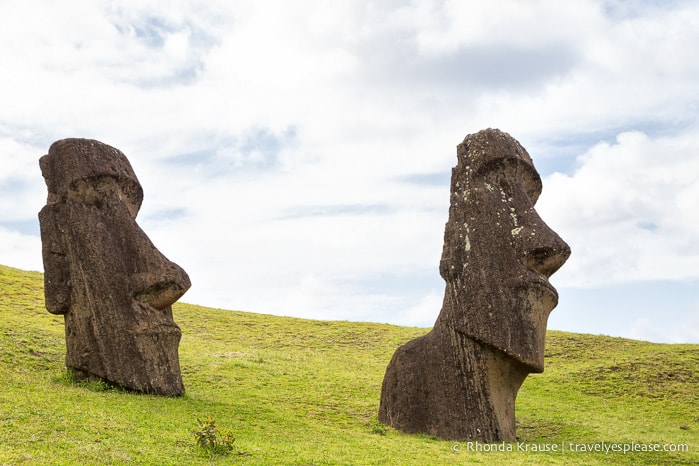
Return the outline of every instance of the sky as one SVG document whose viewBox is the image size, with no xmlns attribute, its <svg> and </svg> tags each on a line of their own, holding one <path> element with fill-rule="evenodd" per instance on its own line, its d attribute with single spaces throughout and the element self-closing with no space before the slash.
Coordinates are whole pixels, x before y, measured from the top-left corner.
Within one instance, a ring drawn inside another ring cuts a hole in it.
<svg viewBox="0 0 699 466">
<path fill-rule="evenodd" d="M 572 247 L 571 259 L 551 278 L 561 297 L 547 328 L 671 343 L 699 343 L 699 58 L 699 1 L 661 0 L 402 1 L 132 0 L 4 0 L 0 1 L 0 264 L 28 270 L 43 270 L 37 213 L 46 202 L 46 188 L 37 163 L 53 141 L 69 137 L 94 138 L 120 149 L 129 159 L 146 193 L 137 221 L 157 247 L 188 272 L 193 285 L 181 301 L 219 308 L 318 319 L 382 322 L 430 328 L 439 312 L 445 286 L 438 269 L 449 204 L 449 178 L 456 161 L 456 147 L 466 135 L 493 126 L 509 133 L 526 147 L 543 179 L 543 192 L 536 206 L 541 217 Z"/>
</svg>

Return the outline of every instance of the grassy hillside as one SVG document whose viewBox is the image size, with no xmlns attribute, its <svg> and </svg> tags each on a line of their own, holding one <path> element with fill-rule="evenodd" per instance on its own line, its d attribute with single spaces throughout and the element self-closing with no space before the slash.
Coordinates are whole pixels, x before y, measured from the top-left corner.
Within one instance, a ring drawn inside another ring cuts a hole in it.
<svg viewBox="0 0 699 466">
<path fill-rule="evenodd" d="M 546 373 L 527 378 L 516 403 L 520 444 L 495 444 L 512 452 L 482 451 L 485 446 L 442 441 L 426 436 L 406 435 L 377 424 L 376 415 L 383 372 L 395 348 L 427 330 L 366 323 L 324 322 L 210 309 L 186 304 L 175 306 L 175 317 L 184 334 L 179 353 L 187 395 L 175 399 L 125 393 L 99 384 L 77 385 L 67 379 L 63 365 L 64 345 L 62 317 L 50 315 L 44 308 L 42 275 L 0 266 L 0 464 L 287 464 L 310 465 L 339 464 L 612 464 L 699 464 L 699 345 L 665 345 L 615 338 L 550 331 L 548 335 Z M 191 430 L 209 415 L 220 429 L 234 432 L 236 453 L 209 458 L 197 450 Z M 650 443 L 675 450 L 677 444 L 688 445 L 689 451 L 633 452 L 599 452 L 571 451 L 570 442 L 581 446 L 647 449 Z M 556 446 L 557 452 L 532 451 Z"/>
</svg>

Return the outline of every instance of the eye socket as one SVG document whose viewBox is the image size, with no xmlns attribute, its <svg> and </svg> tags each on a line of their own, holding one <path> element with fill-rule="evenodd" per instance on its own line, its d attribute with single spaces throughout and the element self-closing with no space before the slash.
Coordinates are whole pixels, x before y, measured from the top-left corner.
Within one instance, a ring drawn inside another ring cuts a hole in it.
<svg viewBox="0 0 699 466">
<path fill-rule="evenodd" d="M 523 160 L 516 157 L 504 157 L 492 160 L 484 164 L 478 171 L 476 175 L 492 185 L 497 185 L 506 192 L 513 192 L 513 187 L 521 186 L 524 192 L 533 206 L 536 202 L 541 192 L 542 186 L 541 178 L 533 166 Z M 505 186 L 502 180 L 506 180 L 508 184 Z"/>
<path fill-rule="evenodd" d="M 99 192 L 95 185 L 87 180 L 79 180 L 71 184 L 65 195 L 65 201 L 67 202 L 80 204 L 91 205 L 101 208 L 103 204 L 105 196 Z"/>
<path fill-rule="evenodd" d="M 64 200 L 68 202 L 94 206 L 100 209 L 121 204 L 126 205 L 134 217 L 140 205 L 134 205 L 134 200 L 138 201 L 137 193 L 129 192 L 125 193 L 122 188 L 123 183 L 114 177 L 102 176 L 78 180 L 71 185 L 64 196 Z"/>
</svg>

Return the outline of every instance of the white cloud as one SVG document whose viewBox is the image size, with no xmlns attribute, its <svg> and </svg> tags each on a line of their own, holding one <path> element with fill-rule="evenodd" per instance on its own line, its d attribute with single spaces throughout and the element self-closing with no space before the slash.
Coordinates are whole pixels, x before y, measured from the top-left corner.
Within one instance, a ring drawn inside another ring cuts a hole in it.
<svg viewBox="0 0 699 466">
<path fill-rule="evenodd" d="M 415 323 L 440 306 L 442 282 L 437 272 L 449 200 L 447 176 L 455 161 L 455 147 L 467 133 L 496 126 L 518 138 L 541 166 L 570 167 L 556 151 L 579 156 L 577 169 L 547 176 L 539 209 L 544 217 L 573 247 L 573 257 L 553 279 L 564 284 L 697 277 L 697 224 L 692 214 L 698 194 L 694 130 L 699 99 L 699 67 L 688 44 L 699 42 L 697 3 L 680 1 L 660 10 L 638 2 L 622 10 L 596 0 L 500 2 L 497 9 L 478 1 L 188 1 L 87 1 L 43 2 L 41 9 L 26 1 L 10 0 L 0 3 L 0 65 L 4 71 L 0 112 L 0 226 L 27 233 L 46 197 L 37 162 L 56 138 L 93 137 L 125 151 L 146 190 L 139 221 L 164 253 L 187 268 L 195 284 L 185 299 L 206 305 L 259 311 Z M 26 248 L 28 268 L 37 262 Z"/>
<path fill-rule="evenodd" d="M 692 315 L 683 315 L 678 318 L 674 318 L 669 324 L 662 321 L 662 318 L 655 317 L 642 317 L 636 320 L 632 325 L 626 337 L 649 341 L 667 343 L 676 343 L 695 342 L 699 341 L 699 308 L 695 308 Z"/>
<path fill-rule="evenodd" d="M 652 139 L 640 132 L 621 133 L 614 144 L 600 143 L 579 158 L 580 167 L 571 175 L 553 174 L 544 180 L 545 189 L 537 207 L 544 217 L 553 219 L 557 230 L 570 243 L 573 253 L 570 260 L 556 278 L 558 282 L 569 286 L 596 285 L 613 282 L 666 279 L 699 279 L 699 226 L 691 199 L 696 199 L 699 191 L 699 159 L 695 155 L 699 150 L 699 141 L 689 132 L 680 136 Z"/>
<path fill-rule="evenodd" d="M 43 270 L 41 254 L 41 241 L 37 236 L 25 235 L 0 227 L 0 258 L 2 258 L 2 265 L 11 266 L 28 270 L 39 271 Z"/>
<path fill-rule="evenodd" d="M 34 178 L 35 172 L 38 167 L 38 158 L 36 154 L 39 149 L 19 142 L 9 137 L 0 137 L 0 153 L 2 156 L 3 169 L 0 173 L 0 182 L 6 182 L 10 180 L 23 181 Z"/>
<path fill-rule="evenodd" d="M 461 46 L 483 46 L 490 47 L 494 44 L 516 45 L 522 48 L 534 48 L 544 46 L 553 42 L 568 41 L 573 42 L 576 36 L 589 34 L 583 28 L 598 24 L 601 18 L 594 2 L 574 1 L 563 3 L 554 0 L 532 1 L 524 3 L 513 0 L 501 0 L 496 9 L 484 2 L 451 0 L 444 2 L 418 2 L 413 12 L 418 31 L 417 39 L 420 49 L 428 53 L 447 53 L 456 51 Z"/>
<path fill-rule="evenodd" d="M 36 147 L 19 142 L 9 137 L 0 137 L 0 159 L 2 163 L 2 170 L 0 170 L 0 224 L 20 222 L 25 223 L 29 220 L 36 221 L 36 215 L 46 199 L 43 179 L 40 173 L 38 161 L 42 151 Z M 14 257 L 21 257 L 19 254 Z"/>
</svg>

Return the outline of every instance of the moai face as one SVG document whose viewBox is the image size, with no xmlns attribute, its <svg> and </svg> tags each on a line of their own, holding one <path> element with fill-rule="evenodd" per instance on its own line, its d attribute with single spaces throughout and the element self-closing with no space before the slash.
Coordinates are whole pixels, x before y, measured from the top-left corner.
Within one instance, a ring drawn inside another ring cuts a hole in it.
<svg viewBox="0 0 699 466">
<path fill-rule="evenodd" d="M 189 277 L 180 267 L 166 259 L 154 246 L 135 220 L 143 198 L 142 189 L 126 157 L 119 150 L 96 141 L 79 139 L 68 139 L 55 142 L 40 162 L 49 192 L 47 204 L 39 214 L 41 227 L 45 273 L 46 308 L 52 313 L 65 315 L 67 353 L 66 364 L 80 376 L 100 378 L 134 390 L 171 395 L 181 394 L 184 390 L 179 369 L 178 350 L 181 333 L 172 316 L 171 306 L 190 286 Z"/>
<path fill-rule="evenodd" d="M 510 136 L 497 130 L 486 130 L 467 137 L 457 150 L 458 164 L 453 170 L 449 221 L 447 225 L 440 271 L 447 284 L 444 307 L 439 321 L 476 340 L 494 347 L 524 364 L 535 373 L 543 371 L 544 342 L 548 315 L 558 302 L 558 295 L 548 279 L 570 256 L 569 246 L 543 222 L 533 207 L 541 191 L 541 181 L 526 150 Z"/>
</svg>

